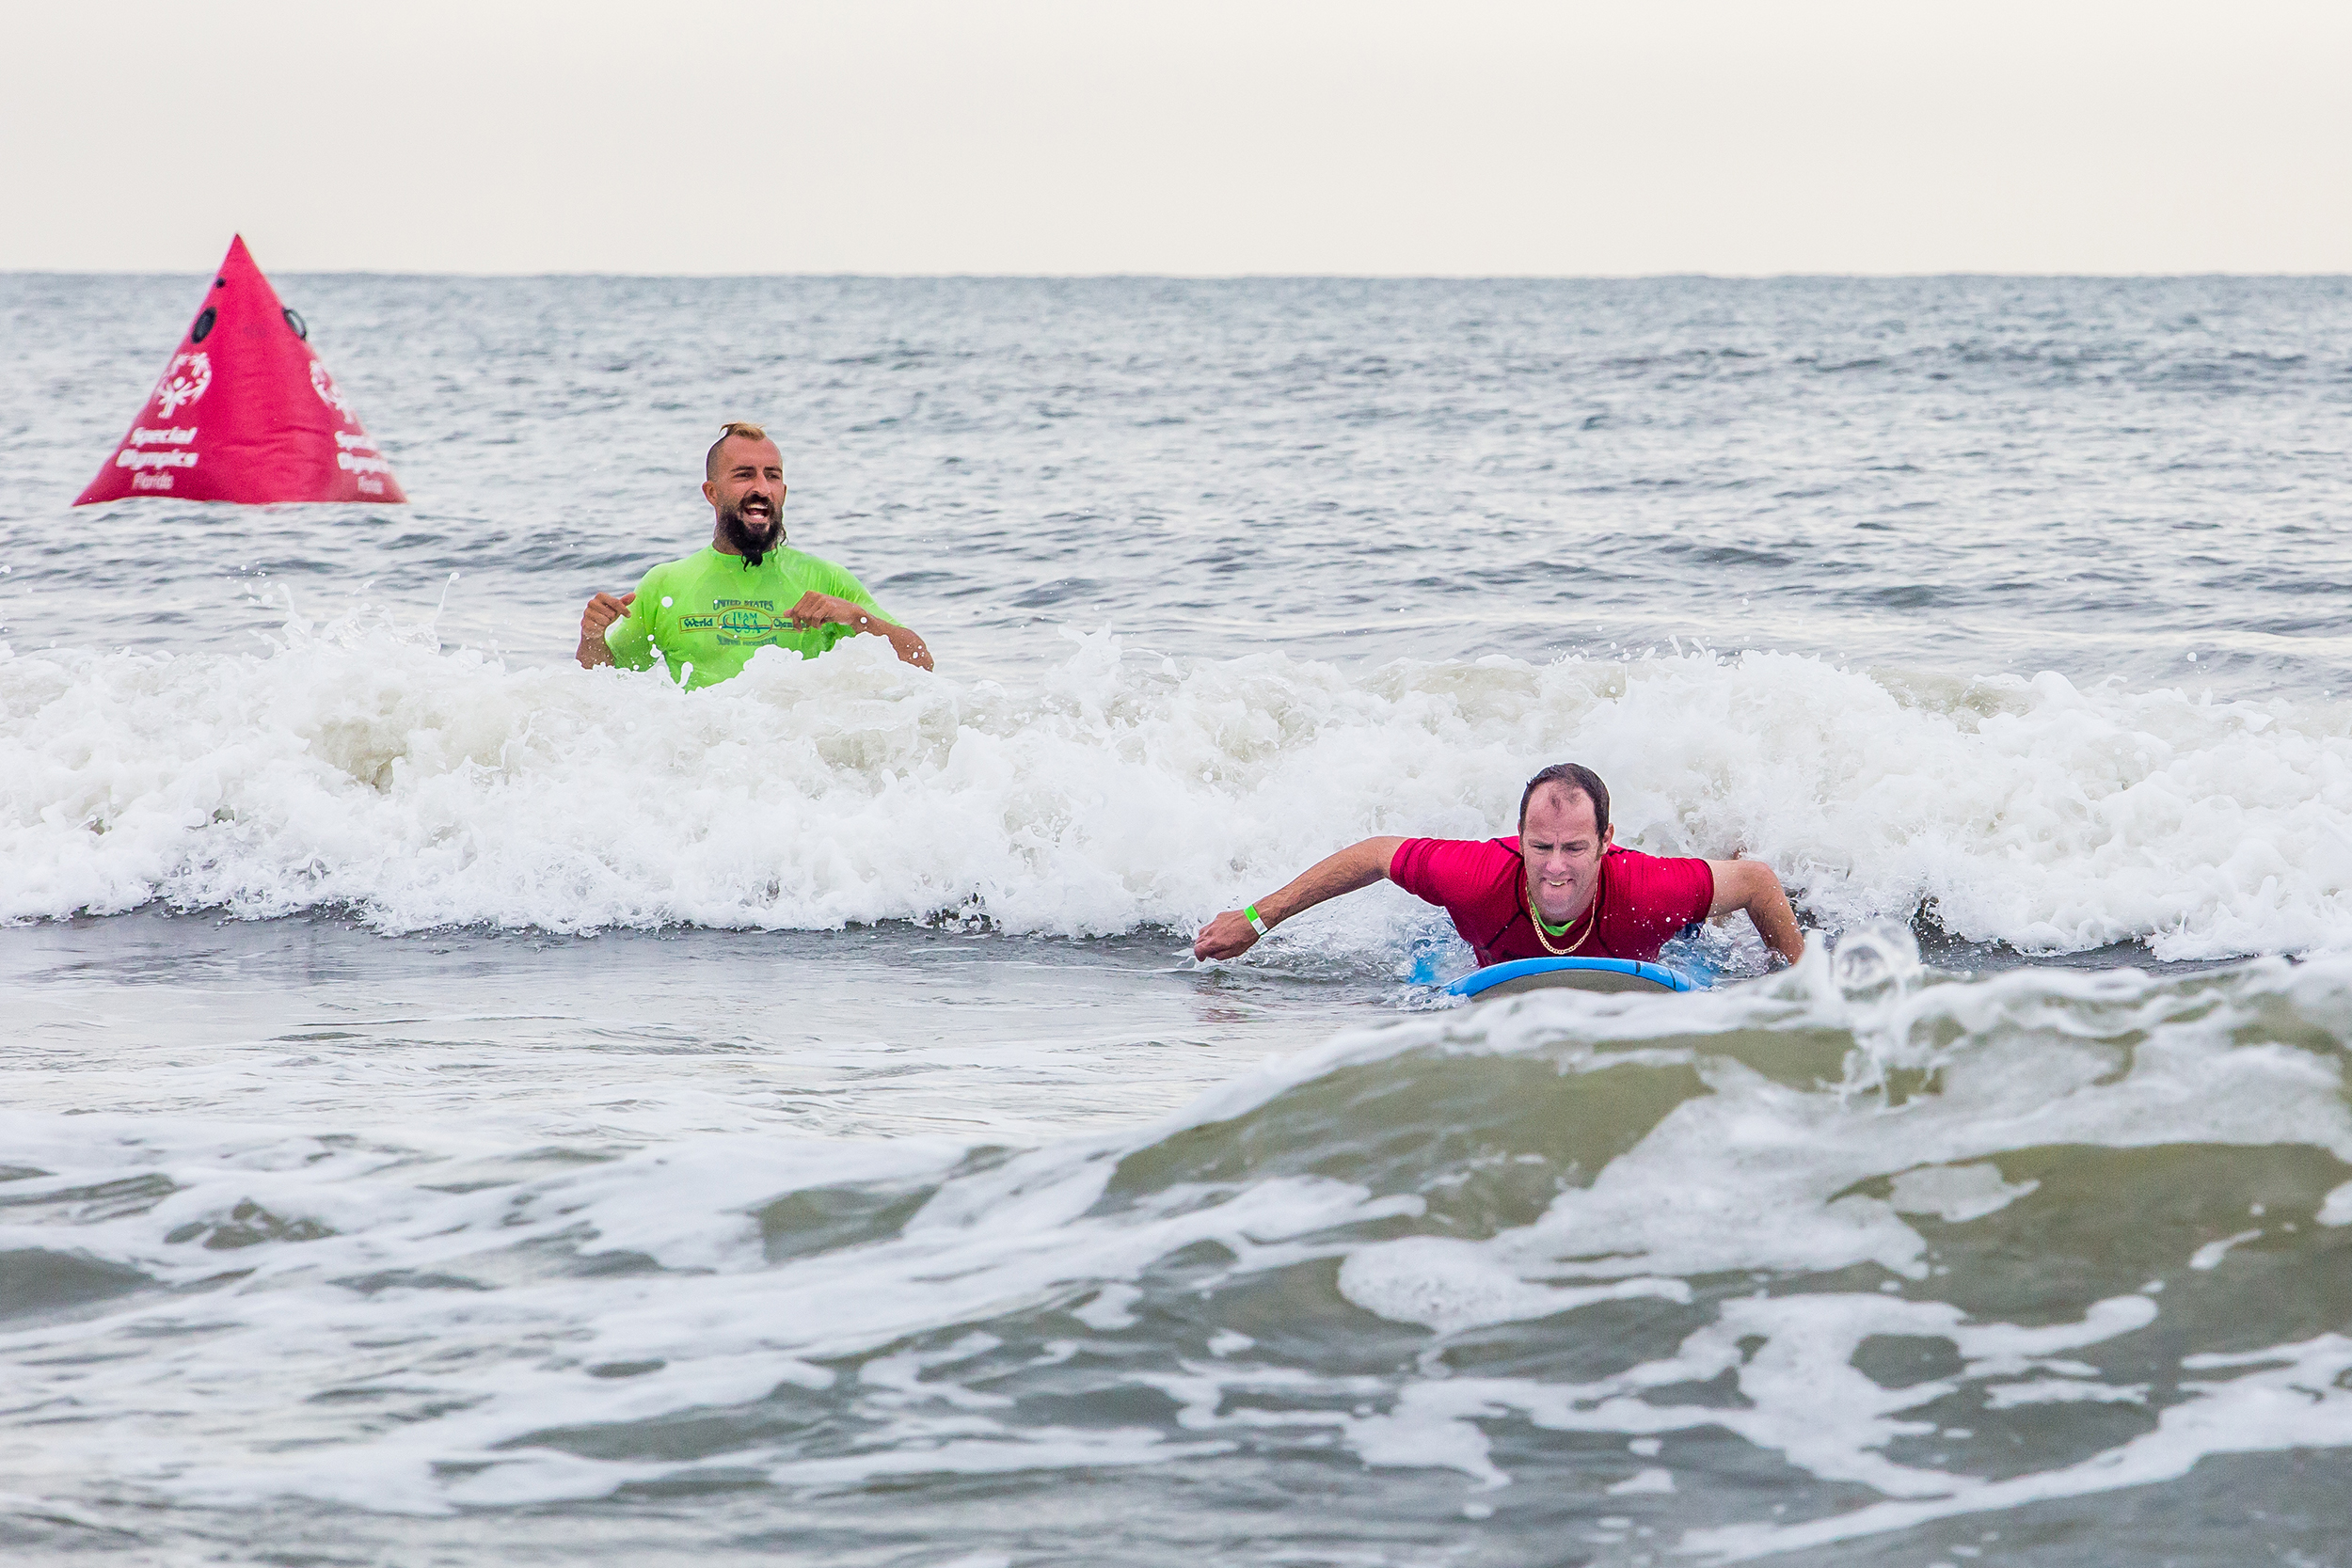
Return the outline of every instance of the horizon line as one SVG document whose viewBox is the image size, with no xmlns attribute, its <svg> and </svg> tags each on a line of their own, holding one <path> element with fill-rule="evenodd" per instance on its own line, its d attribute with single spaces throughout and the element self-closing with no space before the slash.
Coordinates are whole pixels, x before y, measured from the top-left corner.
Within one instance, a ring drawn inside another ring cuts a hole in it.
<svg viewBox="0 0 2352 1568">
<path fill-rule="evenodd" d="M 2225 269 L 2099 272 L 1963 269 L 1904 271 L 1681 271 L 1558 273 L 1360 273 L 1301 271 L 1174 272 L 860 271 L 690 272 L 637 270 L 451 270 L 291 267 L 272 271 L 270 276 L 494 280 L 615 279 L 1086 282 L 1089 281 L 1209 282 L 1594 282 L 1708 281 L 1711 282 L 1992 280 L 2013 281 L 2302 280 L 2352 280 L 2352 271 L 2266 271 Z M 0 277 L 197 277 L 210 269 L 0 267 Z"/>
</svg>

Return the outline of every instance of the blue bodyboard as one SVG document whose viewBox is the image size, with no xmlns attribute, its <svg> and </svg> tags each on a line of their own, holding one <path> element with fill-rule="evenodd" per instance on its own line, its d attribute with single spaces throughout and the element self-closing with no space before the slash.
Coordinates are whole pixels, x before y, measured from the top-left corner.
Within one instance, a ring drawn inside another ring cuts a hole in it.
<svg viewBox="0 0 2352 1568">
<path fill-rule="evenodd" d="M 1508 961 L 1483 968 L 1448 985 L 1448 993 L 1464 997 L 1516 993 L 1532 990 L 1562 988 L 1599 991 L 1680 992 L 1708 989 L 1708 980 L 1653 962 L 1591 958 L 1541 958 Z"/>
</svg>

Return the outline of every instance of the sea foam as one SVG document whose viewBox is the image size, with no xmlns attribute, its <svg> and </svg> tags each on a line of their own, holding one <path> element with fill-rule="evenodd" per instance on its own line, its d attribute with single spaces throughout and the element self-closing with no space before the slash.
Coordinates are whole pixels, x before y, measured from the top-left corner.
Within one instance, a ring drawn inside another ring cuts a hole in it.
<svg viewBox="0 0 2352 1568">
<path fill-rule="evenodd" d="M 251 655 L 40 650 L 0 657 L 0 919 L 115 912 L 154 900 L 254 917 L 334 909 L 391 932 L 469 923 L 564 931 L 679 924 L 776 929 L 947 918 L 1069 936 L 1195 926 L 1365 834 L 1507 834 L 1523 778 L 1548 761 L 1583 760 L 1611 782 L 1618 842 L 1656 853 L 1760 857 L 1774 864 L 1816 919 L 1842 927 L 1929 911 L 1953 936 L 2051 953 L 2138 940 L 2168 959 L 2332 948 L 2352 940 L 2352 736 L 2340 705 L 2217 700 L 2175 689 L 2078 688 L 2055 673 L 1959 680 L 1758 652 L 1558 661 L 1392 662 L 1357 669 L 1270 652 L 1191 663 L 1125 652 L 1107 631 L 1083 635 L 1041 676 L 910 671 L 871 640 L 807 663 L 764 654 L 736 681 L 688 695 L 657 674 L 514 665 L 387 624 L 294 622 L 278 647 Z M 1306 919 L 1279 943 L 1375 960 L 1433 922 L 1423 906 L 1389 891 Z"/>
</svg>

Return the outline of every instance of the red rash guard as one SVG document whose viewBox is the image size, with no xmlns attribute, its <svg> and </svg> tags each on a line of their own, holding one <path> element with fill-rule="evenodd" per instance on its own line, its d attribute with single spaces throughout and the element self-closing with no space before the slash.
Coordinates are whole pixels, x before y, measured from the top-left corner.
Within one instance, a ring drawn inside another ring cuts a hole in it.
<svg viewBox="0 0 2352 1568">
<path fill-rule="evenodd" d="M 1446 909 L 1462 938 L 1473 947 L 1481 967 L 1515 959 L 1559 956 L 1654 960 L 1661 945 L 1708 914 L 1714 892 L 1712 872 L 1705 859 L 1656 857 L 1613 847 L 1604 855 L 1591 925 L 1581 914 L 1566 937 L 1553 939 L 1553 949 L 1544 947 L 1527 911 L 1518 839 L 1515 837 L 1478 841 L 1407 839 L 1394 851 L 1390 869 L 1391 880 L 1418 897 Z M 1555 951 L 1582 940 L 1571 954 Z"/>
</svg>

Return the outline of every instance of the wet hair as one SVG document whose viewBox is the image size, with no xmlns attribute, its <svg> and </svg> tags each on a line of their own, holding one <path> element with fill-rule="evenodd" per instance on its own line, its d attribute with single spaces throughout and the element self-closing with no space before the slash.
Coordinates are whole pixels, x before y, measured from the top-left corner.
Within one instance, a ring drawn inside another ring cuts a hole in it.
<svg viewBox="0 0 2352 1568">
<path fill-rule="evenodd" d="M 719 455 L 726 441 L 738 437 L 763 441 L 769 439 L 764 428 L 755 423 L 738 420 L 724 422 L 722 436 L 708 449 L 706 459 L 706 479 L 715 481 L 719 472 Z"/>
<path fill-rule="evenodd" d="M 1572 792 L 1581 792 L 1591 802 L 1595 813 L 1597 837 L 1606 837 L 1610 818 L 1610 799 L 1607 786 L 1593 770 L 1580 764 L 1563 763 L 1547 766 L 1529 780 L 1523 792 L 1518 816 L 1519 829 L 1523 832 L 1529 803 L 1539 789 L 1549 785 L 1556 785 Z"/>
</svg>

